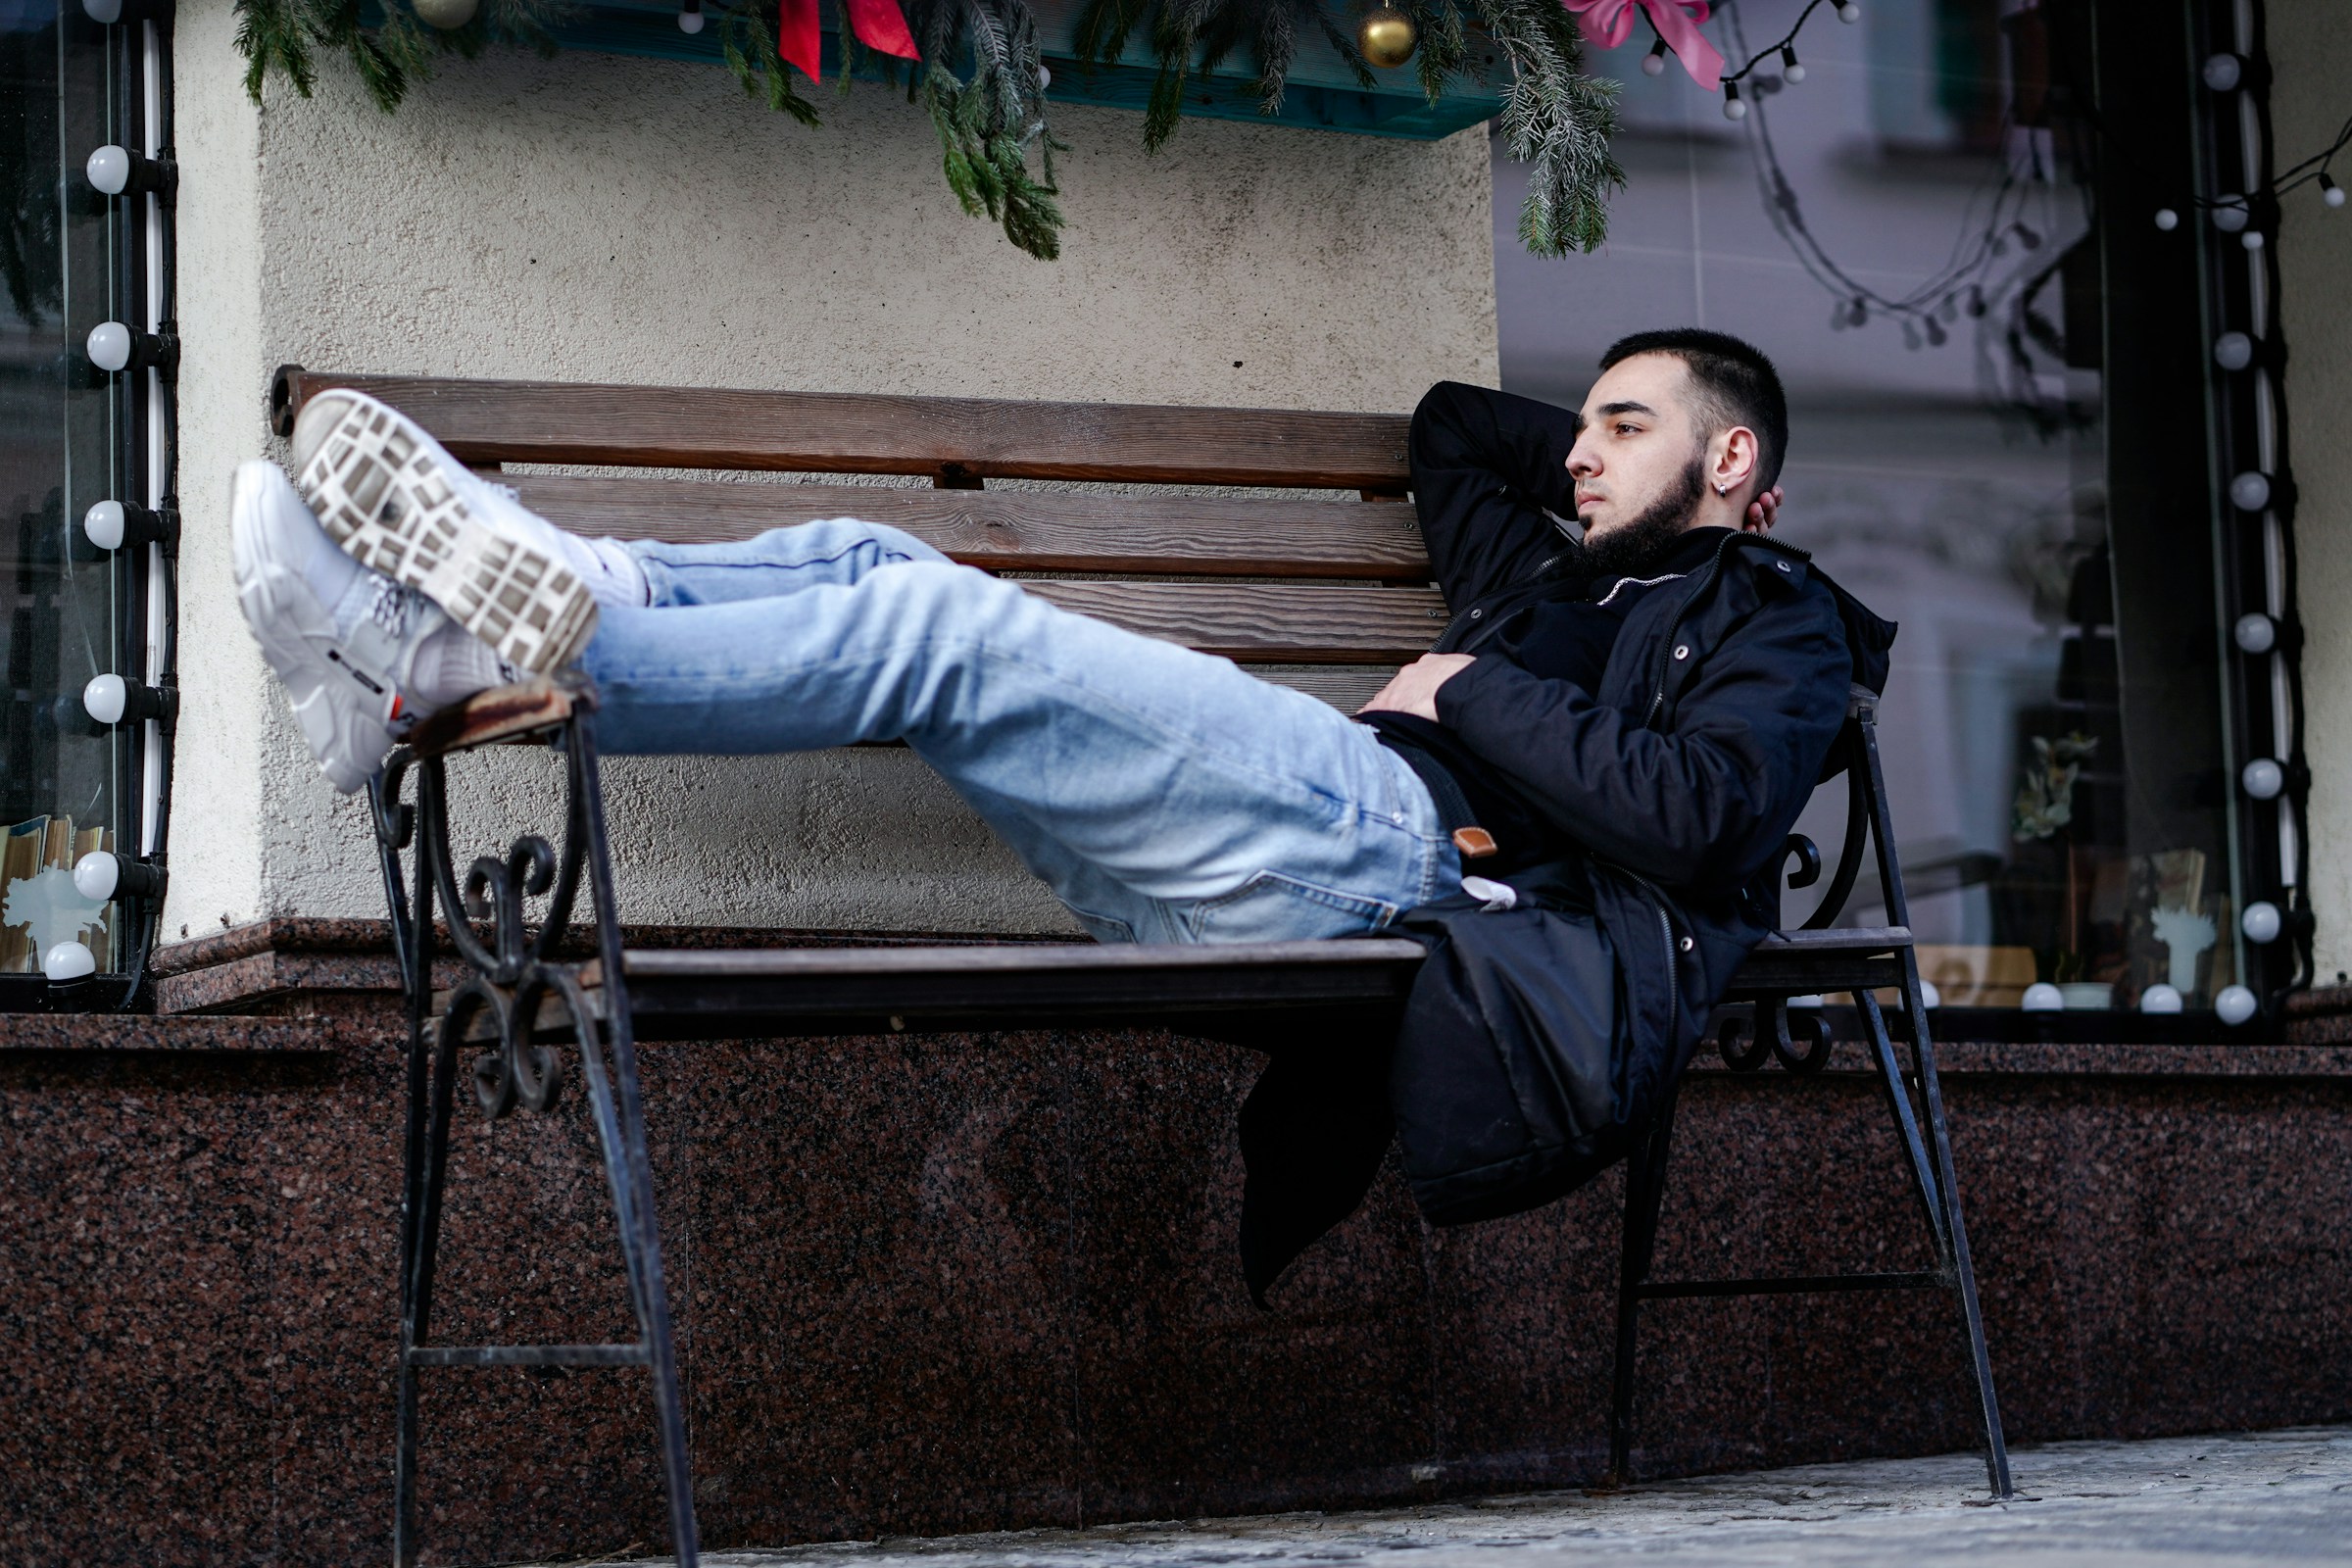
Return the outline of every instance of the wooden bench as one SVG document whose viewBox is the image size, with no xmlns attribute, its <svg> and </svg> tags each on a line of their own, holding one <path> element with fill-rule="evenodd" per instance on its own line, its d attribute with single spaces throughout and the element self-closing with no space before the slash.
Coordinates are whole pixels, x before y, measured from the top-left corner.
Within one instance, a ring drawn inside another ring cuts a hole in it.
<svg viewBox="0 0 2352 1568">
<path fill-rule="evenodd" d="M 1174 948 L 1040 943 L 635 952 L 624 947 L 605 827 L 592 690 L 575 681 L 536 681 L 488 693 L 420 724 L 369 792 L 411 1019 L 396 1476 L 395 1561 L 416 1559 L 416 1371 L 424 1366 L 643 1365 L 652 1371 L 676 1553 L 691 1565 L 698 1541 L 634 1054 L 636 1041 L 1152 1023 L 1214 1034 L 1244 1019 L 1347 1013 L 1375 1028 L 1395 1019 L 1423 953 L 1398 938 Z M 283 434 L 310 396 L 351 386 L 403 408 L 465 462 L 498 473 L 534 510 L 574 532 L 686 541 L 742 539 L 771 527 L 848 514 L 901 527 L 966 564 L 999 572 L 1047 573 L 1029 591 L 1139 632 L 1218 653 L 1350 711 L 1434 640 L 1446 619 L 1408 504 L 1407 419 L 1386 415 L 1112 406 L 332 375 L 287 367 L 272 381 L 272 417 Z M 1649 1282 L 1672 1106 L 1636 1158 L 1629 1187 L 1611 1473 L 1627 1475 L 1638 1304 L 1655 1296 L 1938 1285 L 1957 1291 L 1985 1420 L 1988 1478 L 1997 1496 L 2011 1490 L 1934 1067 L 1880 780 L 1872 700 L 1861 692 L 1837 759 L 1850 791 L 1849 828 L 1830 893 L 1808 927 L 1777 933 L 1740 972 L 1719 1045 L 1734 1067 L 1818 1071 L 1829 1057 L 1828 1026 L 1788 999 L 1852 990 L 1935 1247 L 1937 1266 L 1915 1276 Z M 451 1347 L 431 1343 L 431 1301 L 450 1121 L 462 1078 L 489 1116 L 549 1108 L 575 1073 L 588 1096 L 612 1188 L 639 1341 L 626 1345 Z M 565 820 L 556 842 L 529 832 L 461 874 L 450 854 L 449 760 L 487 744 L 553 739 L 567 776 Z M 1835 928 L 1870 830 L 1893 925 Z M 929 487 L 711 480 L 696 472 L 911 475 Z M 449 993 L 431 991 L 436 906 L 468 974 Z M 1873 990 L 1898 992 L 1913 1067 L 1907 1083 Z M 516 467 L 549 465 L 662 469 L 662 477 L 544 474 Z M 595 957 L 576 964 L 556 957 L 575 923 L 593 926 Z M 1123 491 L 985 487 L 991 481 L 1117 483 Z M 1812 845 L 1792 839 L 1799 886 L 1821 874 Z"/>
</svg>

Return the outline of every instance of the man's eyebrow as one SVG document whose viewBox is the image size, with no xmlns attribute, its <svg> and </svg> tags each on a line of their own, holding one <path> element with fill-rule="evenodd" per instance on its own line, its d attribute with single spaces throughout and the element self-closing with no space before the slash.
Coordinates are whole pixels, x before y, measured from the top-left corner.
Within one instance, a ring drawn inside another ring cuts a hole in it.
<svg viewBox="0 0 2352 1568">
<path fill-rule="evenodd" d="M 1656 411 L 1640 402 L 1626 401 L 1604 405 L 1598 412 L 1603 418 L 1629 414 L 1656 416 Z"/>
</svg>

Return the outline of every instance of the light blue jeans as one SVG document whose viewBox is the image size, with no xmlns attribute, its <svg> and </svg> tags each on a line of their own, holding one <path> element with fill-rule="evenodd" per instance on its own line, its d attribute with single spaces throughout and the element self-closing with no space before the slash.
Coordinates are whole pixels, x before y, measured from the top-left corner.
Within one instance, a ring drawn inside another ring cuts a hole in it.
<svg viewBox="0 0 2352 1568">
<path fill-rule="evenodd" d="M 612 753 L 710 755 L 793 752 L 902 738 L 967 802 L 1099 940 L 1178 943 L 1325 938 L 1375 929 L 1459 881 L 1459 862 L 1424 783 L 1369 730 L 1315 698 L 1251 677 L 1231 663 L 1061 610 L 885 525 L 834 518 L 723 545 L 630 544 L 652 587 L 650 609 L 605 608 L 582 665 L 601 690 L 599 748 Z"/>
</svg>

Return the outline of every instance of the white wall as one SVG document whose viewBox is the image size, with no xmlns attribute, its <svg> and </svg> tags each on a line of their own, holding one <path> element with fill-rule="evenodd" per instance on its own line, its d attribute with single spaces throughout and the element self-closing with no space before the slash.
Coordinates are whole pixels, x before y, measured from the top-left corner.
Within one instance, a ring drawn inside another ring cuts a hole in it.
<svg viewBox="0 0 2352 1568">
<path fill-rule="evenodd" d="M 1478 129 L 1433 145 L 1202 121 L 1155 159 L 1141 153 L 1138 116 L 1063 107 L 1064 257 L 1035 263 L 953 204 L 926 117 L 879 87 L 820 98 L 827 123 L 809 130 L 749 102 L 723 69 L 578 54 L 449 62 L 395 117 L 376 112 L 340 62 L 327 62 L 313 101 L 274 83 L 259 112 L 244 100 L 225 0 L 195 0 L 179 21 L 185 548 L 180 735 L 167 941 L 272 914 L 376 914 L 381 907 L 362 812 L 318 780 L 237 616 L 226 573 L 225 485 L 236 462 L 269 450 L 262 404 L 271 367 L 805 389 L 1403 410 L 1436 378 L 1495 378 L 1488 146 Z M 624 915 L 633 921 L 988 929 L 1062 928 L 1061 914 L 940 784 L 905 755 L 862 754 L 755 760 L 622 760 L 610 771 Z M 550 769 L 536 757 L 503 756 L 475 771 L 515 818 L 484 816 L 473 850 L 548 820 Z"/>
<path fill-rule="evenodd" d="M 2307 712 L 2307 750 L 2314 777 L 2310 803 L 2311 895 L 2318 917 L 2316 969 L 2323 986 L 2352 968 L 2352 209 L 2328 210 L 2308 186 L 2288 196 L 2278 238 L 2282 284 L 2281 324 L 2290 358 L 2284 382 L 2297 499 L 2296 532 L 2300 611 L 2308 638 L 2302 663 Z M 2328 145 L 2352 105 L 2352 22 L 2334 0 L 2269 0 L 2268 17 L 2275 73 L 2273 107 L 2278 161 L 2283 168 Z M 2338 162 L 2336 177 L 2352 184 L 2352 158 Z"/>
</svg>

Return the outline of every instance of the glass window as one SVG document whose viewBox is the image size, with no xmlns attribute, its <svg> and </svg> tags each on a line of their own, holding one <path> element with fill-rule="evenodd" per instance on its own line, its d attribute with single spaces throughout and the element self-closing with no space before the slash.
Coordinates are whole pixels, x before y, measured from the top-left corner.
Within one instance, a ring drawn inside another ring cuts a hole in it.
<svg viewBox="0 0 2352 1568">
<path fill-rule="evenodd" d="M 89 905 L 74 892 L 69 868 L 79 855 L 95 849 L 134 849 L 138 725 L 100 726 L 86 714 L 80 693 L 94 674 L 143 672 L 145 645 L 133 550 L 110 554 L 92 547 L 80 526 L 84 512 L 101 499 L 146 500 L 143 449 L 145 374 L 109 376 L 92 369 L 83 348 L 90 327 L 112 319 L 146 326 L 141 201 L 112 202 L 92 191 L 81 170 L 88 153 L 109 142 L 140 149 L 126 66 L 134 28 L 98 26 L 74 3 L 62 15 L 57 0 L 0 0 L 0 181 L 5 181 L 5 226 L 0 235 L 0 649 L 5 651 L 8 692 L 0 716 L 0 974 L 39 974 L 43 949 L 60 942 L 88 942 L 102 971 L 120 965 L 114 908 Z"/>
<path fill-rule="evenodd" d="M 1946 1005 L 2014 1010 L 2031 983 L 2056 983 L 2075 1008 L 2127 1009 L 2161 982 L 2200 1008 L 2240 974 L 2214 535 L 2203 423 L 2199 278 L 2193 242 L 2168 247 L 2148 220 L 2155 203 L 2105 201 L 2097 136 L 2082 110 L 2104 72 L 2143 69 L 2018 0 L 1871 0 L 1851 25 L 1822 6 L 1796 41 L 1802 79 L 1788 80 L 1776 56 L 1750 85 L 1741 122 L 1674 65 L 1654 78 L 1638 71 L 1647 33 L 1587 65 L 1624 81 L 1619 157 L 1628 173 L 1602 253 L 1560 261 L 1531 259 L 1509 233 L 1522 172 L 1498 159 L 1494 207 L 1502 377 L 1507 388 L 1574 406 L 1613 338 L 1641 328 L 1695 323 L 1748 337 L 1778 361 L 1792 403 L 1782 537 L 1811 550 L 1833 575 L 1900 626 L 1881 728 L 1899 850 L 1924 967 Z M 1734 67 L 1776 42 L 1803 8 L 1798 0 L 1722 5 L 1707 30 Z M 1840 836 L 1842 800 L 1824 790 L 1799 826 L 1831 852 Z M 2129 6 L 2109 33 L 2165 34 Z M 1867 878 L 1846 918 L 1880 918 Z M 2190 130 L 2182 114 L 2167 129 L 2185 168 Z M 1816 893 L 1791 892 L 1787 917 L 1801 918 Z"/>
</svg>

